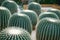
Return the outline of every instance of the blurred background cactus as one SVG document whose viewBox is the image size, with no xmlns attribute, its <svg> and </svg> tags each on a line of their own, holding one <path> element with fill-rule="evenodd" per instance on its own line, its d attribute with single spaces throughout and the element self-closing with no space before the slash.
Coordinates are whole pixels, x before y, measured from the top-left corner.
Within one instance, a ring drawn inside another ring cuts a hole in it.
<svg viewBox="0 0 60 40">
<path fill-rule="evenodd" d="M 41 18 L 46 18 L 46 17 L 58 19 L 60 18 L 57 16 L 58 15 L 52 12 L 42 12 L 39 16 L 39 20 L 43 19 Z"/>
<path fill-rule="evenodd" d="M 26 30 L 31 34 L 32 30 L 32 25 L 30 19 L 27 15 L 18 13 L 14 13 L 16 14 L 13 14 L 9 20 L 8 26 L 13 26 L 22 28 Z"/>
<path fill-rule="evenodd" d="M 35 11 L 37 14 L 38 16 L 41 12 L 41 5 L 40 4 L 35 2 L 32 2 L 28 4 L 28 9 L 31 10 Z"/>
<path fill-rule="evenodd" d="M 31 40 L 30 34 L 25 30 L 21 28 L 13 27 L 9 27 L 5 29 L 0 32 L 0 40 Z"/>
<path fill-rule="evenodd" d="M 32 23 L 33 28 L 34 30 L 37 23 L 38 19 L 36 12 L 35 12 L 31 10 L 24 10 L 20 12 L 23 14 L 24 14 L 28 15 Z"/>
<path fill-rule="evenodd" d="M 0 7 L 0 31 L 5 28 L 7 27 L 9 18 L 11 14 L 9 10 L 8 9 L 4 7 Z"/>
<path fill-rule="evenodd" d="M 11 0 L 7 0 L 3 2 L 1 6 L 3 6 L 9 9 L 11 13 L 12 14 L 18 11 L 18 8 L 17 3 Z"/>
<path fill-rule="evenodd" d="M 57 13 L 57 15 L 59 18 L 60 20 L 60 10 L 56 9 L 49 9 L 48 12 L 54 12 L 56 15 Z"/>
<path fill-rule="evenodd" d="M 60 20 L 59 20 L 52 18 L 44 18 L 41 20 L 40 21 L 37 25 L 36 38 L 36 40 L 60 40 Z"/>
</svg>

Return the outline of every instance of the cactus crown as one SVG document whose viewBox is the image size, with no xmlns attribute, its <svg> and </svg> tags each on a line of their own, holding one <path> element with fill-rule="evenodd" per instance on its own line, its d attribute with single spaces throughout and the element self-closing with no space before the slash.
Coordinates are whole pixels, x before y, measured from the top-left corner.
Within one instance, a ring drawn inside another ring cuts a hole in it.
<svg viewBox="0 0 60 40">
<path fill-rule="evenodd" d="M 31 10 L 35 11 L 37 14 L 38 16 L 41 12 L 41 8 L 40 4 L 35 2 L 32 2 L 28 4 L 28 9 Z"/>
<path fill-rule="evenodd" d="M 59 19 L 59 18 L 55 13 L 51 12 L 42 12 L 39 16 L 39 20 L 43 18 L 46 18 L 47 17 Z"/>
<path fill-rule="evenodd" d="M 48 12 L 52 12 L 56 13 L 60 20 L 60 10 L 56 9 L 51 9 L 49 10 L 48 11 Z"/>
<path fill-rule="evenodd" d="M 41 19 L 39 23 L 37 25 L 37 29 L 36 36 L 37 40 L 60 40 L 60 31 L 59 33 L 60 27 L 60 20 L 59 20 L 52 18 L 45 18 Z"/>
<path fill-rule="evenodd" d="M 17 3 L 11 0 L 10 1 L 8 0 L 6 1 L 4 1 L 1 6 L 3 6 L 7 8 L 11 11 L 12 14 L 16 12 L 17 12 L 18 8 L 17 4 L 15 4 Z"/>
<path fill-rule="evenodd" d="M 14 14 L 10 17 L 8 25 L 9 26 L 22 27 L 20 28 L 26 29 L 30 34 L 32 30 L 32 25 L 30 20 L 28 16 L 27 15 L 18 13 L 19 14 L 15 13 L 17 14 Z"/>
<path fill-rule="evenodd" d="M 30 10 L 23 10 L 21 13 L 28 15 L 31 21 L 33 26 L 35 26 L 37 23 L 37 15 L 34 11 Z"/>
<path fill-rule="evenodd" d="M 0 40 L 31 40 L 30 34 L 25 30 L 21 28 L 17 27 L 9 27 L 0 32 Z M 3 35 L 4 35 L 4 36 L 3 37 Z"/>
</svg>

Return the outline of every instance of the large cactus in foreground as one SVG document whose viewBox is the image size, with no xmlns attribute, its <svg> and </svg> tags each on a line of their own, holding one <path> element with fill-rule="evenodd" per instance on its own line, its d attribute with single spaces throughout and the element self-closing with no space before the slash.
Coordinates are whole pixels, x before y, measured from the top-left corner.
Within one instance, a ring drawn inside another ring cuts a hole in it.
<svg viewBox="0 0 60 40">
<path fill-rule="evenodd" d="M 47 11 L 49 12 L 53 12 L 58 15 L 58 16 L 60 20 L 60 10 L 56 9 L 51 9 Z"/>
<path fill-rule="evenodd" d="M 16 3 L 17 2 L 15 2 L 11 0 L 7 0 L 3 2 L 1 6 L 3 6 L 7 8 L 11 11 L 12 14 L 18 11 L 18 7 Z"/>
<path fill-rule="evenodd" d="M 0 40 L 31 40 L 30 34 L 25 30 L 24 30 L 20 28 L 19 28 L 15 27 L 17 28 L 13 27 L 9 27 L 5 29 L 0 32 Z"/>
<path fill-rule="evenodd" d="M 13 14 L 11 18 L 10 17 L 9 21 L 8 25 L 10 26 L 13 26 L 22 28 L 26 30 L 31 34 L 32 30 L 32 25 L 30 19 L 27 15 L 18 13 L 19 14 L 15 13 L 17 14 Z"/>
<path fill-rule="evenodd" d="M 35 2 L 32 2 L 28 4 L 28 9 L 31 10 L 35 11 L 37 14 L 38 16 L 41 12 L 41 5 L 40 4 Z"/>
<path fill-rule="evenodd" d="M 11 14 L 9 10 L 8 9 L 4 7 L 0 7 L 0 31 L 5 28 L 7 27 L 9 18 Z"/>
<path fill-rule="evenodd" d="M 51 18 L 44 18 L 41 20 L 40 21 L 37 25 L 37 27 L 36 36 L 37 40 L 60 40 L 60 20 L 55 19 Z"/>
<path fill-rule="evenodd" d="M 59 18 L 55 13 L 51 12 L 42 12 L 39 16 L 39 20 L 43 18 L 49 17 L 52 18 L 59 19 Z"/>
<path fill-rule="evenodd" d="M 20 13 L 28 15 L 32 23 L 33 27 L 34 29 L 34 27 L 37 23 L 38 19 L 37 15 L 34 11 L 30 10 L 24 10 Z"/>
</svg>

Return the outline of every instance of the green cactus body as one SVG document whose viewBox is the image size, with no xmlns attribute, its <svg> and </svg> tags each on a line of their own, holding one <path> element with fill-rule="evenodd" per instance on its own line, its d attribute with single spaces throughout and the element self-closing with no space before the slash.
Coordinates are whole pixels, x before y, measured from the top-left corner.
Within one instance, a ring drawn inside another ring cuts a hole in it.
<svg viewBox="0 0 60 40">
<path fill-rule="evenodd" d="M 51 18 L 44 18 L 41 20 L 40 21 L 37 25 L 36 38 L 38 40 L 60 40 L 60 20 L 55 19 Z"/>
<path fill-rule="evenodd" d="M 51 9 L 47 11 L 49 12 L 53 12 L 57 14 L 60 20 L 60 10 L 56 9 Z"/>
<path fill-rule="evenodd" d="M 43 18 L 46 18 L 47 17 L 59 19 L 59 18 L 55 13 L 51 12 L 42 12 L 39 16 L 39 20 Z"/>
<path fill-rule="evenodd" d="M 37 14 L 38 16 L 41 12 L 41 8 L 40 4 L 35 2 L 32 2 L 28 4 L 28 9 L 31 10 L 35 11 Z"/>
<path fill-rule="evenodd" d="M 11 14 L 9 10 L 8 9 L 4 7 L 0 7 L 0 31 L 5 28 L 7 27 L 9 18 Z"/>
<path fill-rule="evenodd" d="M 31 21 L 33 26 L 35 26 L 37 23 L 37 15 L 34 11 L 30 10 L 23 10 L 21 13 L 28 15 Z"/>
<path fill-rule="evenodd" d="M 11 15 L 12 14 L 18 11 L 18 7 L 16 3 L 16 2 L 9 0 L 11 1 L 8 0 L 6 1 L 4 1 L 1 6 L 3 6 L 7 8 L 11 11 Z"/>
<path fill-rule="evenodd" d="M 2 2 L 6 0 L 0 0 L 0 7 L 2 3 Z"/>
<path fill-rule="evenodd" d="M 16 27 L 9 27 L 5 29 L 0 32 L 0 40 L 31 40 L 30 34 L 25 30 L 21 28 L 16 28 L 18 27 L 14 28 Z"/>
<path fill-rule="evenodd" d="M 11 18 L 9 20 L 8 26 L 13 26 L 22 28 L 26 30 L 31 34 L 32 30 L 32 25 L 30 19 L 27 15 L 23 14 L 18 14 L 20 13 L 16 14 L 18 13 L 14 14 L 13 14 Z"/>
</svg>

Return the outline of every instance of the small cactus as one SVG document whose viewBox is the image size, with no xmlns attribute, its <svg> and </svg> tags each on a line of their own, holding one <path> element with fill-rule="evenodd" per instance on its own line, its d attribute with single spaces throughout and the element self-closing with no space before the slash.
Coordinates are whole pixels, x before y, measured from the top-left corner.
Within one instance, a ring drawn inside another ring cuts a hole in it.
<svg viewBox="0 0 60 40">
<path fill-rule="evenodd" d="M 55 13 L 51 12 L 42 12 L 39 16 L 39 20 L 43 18 L 46 18 L 47 17 L 59 19 L 59 18 Z"/>
<path fill-rule="evenodd" d="M 32 23 L 33 27 L 34 29 L 34 27 L 37 23 L 37 19 L 38 21 L 37 17 L 38 18 L 36 13 L 34 11 L 30 10 L 24 10 L 20 13 L 28 15 Z"/>
<path fill-rule="evenodd" d="M 41 19 L 37 25 L 36 36 L 36 40 L 60 40 L 60 20 L 59 20 L 52 18 L 44 18 L 42 19 Z"/>
<path fill-rule="evenodd" d="M 41 8 L 40 4 L 35 2 L 32 2 L 28 4 L 28 9 L 31 10 L 35 11 L 37 14 L 38 16 L 41 12 Z"/>
<path fill-rule="evenodd" d="M 3 6 L 7 8 L 11 11 L 11 15 L 12 14 L 18 11 L 18 7 L 16 3 L 17 2 L 15 2 L 11 0 L 7 0 L 3 2 L 1 6 Z"/>
<path fill-rule="evenodd" d="M 9 18 L 11 14 L 9 10 L 8 9 L 4 7 L 0 7 L 0 31 L 5 28 L 7 27 Z"/>
<path fill-rule="evenodd" d="M 31 34 L 32 30 L 32 25 L 30 19 L 27 15 L 23 14 L 18 14 L 20 13 L 16 14 L 18 13 L 14 14 L 10 17 L 9 21 L 8 26 L 13 26 L 22 28 L 26 30 Z"/>
<path fill-rule="evenodd" d="M 59 18 L 60 20 L 60 10 L 56 9 L 51 9 L 47 11 L 50 12 L 54 12 L 56 15 L 57 13 L 57 15 Z"/>
<path fill-rule="evenodd" d="M 13 27 L 9 27 L 5 29 L 0 32 L 0 40 L 31 40 L 30 34 L 25 30 L 21 28 Z"/>
</svg>

